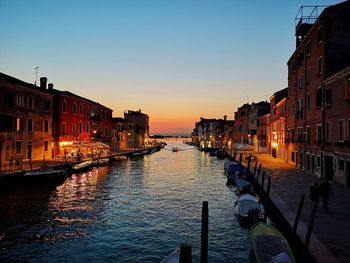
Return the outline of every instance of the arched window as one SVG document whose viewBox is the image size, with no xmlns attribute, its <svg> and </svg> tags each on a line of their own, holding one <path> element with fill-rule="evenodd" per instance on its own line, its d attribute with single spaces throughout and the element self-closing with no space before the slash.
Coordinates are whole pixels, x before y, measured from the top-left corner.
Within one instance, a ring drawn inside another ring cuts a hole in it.
<svg viewBox="0 0 350 263">
<path fill-rule="evenodd" d="M 63 99 L 62 104 L 62 112 L 67 112 L 67 103 L 65 99 Z"/>
<path fill-rule="evenodd" d="M 79 133 L 82 134 L 83 132 L 83 125 L 81 121 L 80 120 L 79 129 Z"/>
<path fill-rule="evenodd" d="M 83 115 L 83 106 L 81 103 L 79 106 L 79 111 L 80 115 Z"/>
<path fill-rule="evenodd" d="M 77 105 L 75 101 L 73 104 L 73 113 L 76 113 L 77 111 Z"/>
</svg>

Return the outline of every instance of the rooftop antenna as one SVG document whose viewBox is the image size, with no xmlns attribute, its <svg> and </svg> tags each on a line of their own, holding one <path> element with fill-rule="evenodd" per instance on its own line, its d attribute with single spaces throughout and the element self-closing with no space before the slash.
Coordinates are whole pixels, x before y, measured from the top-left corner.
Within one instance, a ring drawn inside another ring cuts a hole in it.
<svg viewBox="0 0 350 263">
<path fill-rule="evenodd" d="M 36 66 L 34 70 L 35 70 L 36 75 L 36 79 L 34 85 L 38 84 L 37 83 L 37 78 L 38 70 L 39 66 Z"/>
</svg>

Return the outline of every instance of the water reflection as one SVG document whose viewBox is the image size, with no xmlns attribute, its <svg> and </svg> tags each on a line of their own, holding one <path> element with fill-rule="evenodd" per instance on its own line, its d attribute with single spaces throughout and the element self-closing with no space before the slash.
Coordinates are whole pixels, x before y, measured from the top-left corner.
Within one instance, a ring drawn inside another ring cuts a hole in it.
<svg viewBox="0 0 350 263">
<path fill-rule="evenodd" d="M 223 173 L 223 161 L 212 157 L 180 143 L 175 143 L 169 147 L 189 148 L 183 151 L 175 152 L 165 150 L 143 157 L 117 162 L 109 166 L 96 169 L 84 174 L 73 175 L 62 185 L 54 189 L 20 191 L 0 197 L 1 226 L 0 231 L 0 261 L 61 262 L 159 262 L 183 241 L 190 241 L 193 246 L 194 263 L 199 261 L 201 206 L 203 200 L 209 200 L 209 262 L 247 262 L 250 249 L 248 229 L 240 226 L 233 212 L 234 203 L 236 196 L 232 188 L 226 187 L 226 179 Z"/>
</svg>

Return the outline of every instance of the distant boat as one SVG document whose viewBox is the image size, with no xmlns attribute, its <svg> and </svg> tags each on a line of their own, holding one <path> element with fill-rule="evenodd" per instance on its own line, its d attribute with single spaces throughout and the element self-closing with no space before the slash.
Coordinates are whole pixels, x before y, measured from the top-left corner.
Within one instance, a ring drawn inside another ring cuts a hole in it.
<svg viewBox="0 0 350 263">
<path fill-rule="evenodd" d="M 264 220 L 265 218 L 265 211 L 263 206 L 259 201 L 259 199 L 252 195 L 248 194 L 244 194 L 240 196 L 239 196 L 237 201 L 236 202 L 237 207 L 238 209 L 238 213 L 243 220 L 248 220 L 254 223 L 260 220 Z"/>
<path fill-rule="evenodd" d="M 109 158 L 100 158 L 102 159 L 98 159 L 93 162 L 93 165 L 97 167 L 107 166 L 109 163 Z"/>
<path fill-rule="evenodd" d="M 178 152 L 179 150 L 179 148 L 175 147 L 173 147 L 172 150 L 174 152 Z"/>
<path fill-rule="evenodd" d="M 127 156 L 123 155 L 119 155 L 121 156 L 114 156 L 113 158 L 118 161 L 121 160 L 126 160 L 127 158 Z"/>
<path fill-rule="evenodd" d="M 72 167 L 72 173 L 74 174 L 86 172 L 90 170 L 91 170 L 93 162 L 91 160 L 89 161 L 85 161 L 81 163 L 77 164 Z"/>
<path fill-rule="evenodd" d="M 257 263 L 273 262 L 290 263 L 294 263 L 295 261 L 293 254 L 289 245 L 286 239 L 282 233 L 274 227 L 270 225 L 263 223 L 258 223 L 252 227 L 250 231 L 250 236 L 252 244 L 255 254 Z"/>
<path fill-rule="evenodd" d="M 163 260 L 162 261 L 161 263 L 178 263 L 180 258 L 180 250 L 178 249 L 174 251 L 170 254 Z"/>
</svg>

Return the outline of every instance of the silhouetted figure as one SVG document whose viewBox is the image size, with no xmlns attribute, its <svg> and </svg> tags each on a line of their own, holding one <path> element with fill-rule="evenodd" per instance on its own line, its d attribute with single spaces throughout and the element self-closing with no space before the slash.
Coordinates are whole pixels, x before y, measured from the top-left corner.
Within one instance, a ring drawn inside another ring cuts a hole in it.
<svg viewBox="0 0 350 263">
<path fill-rule="evenodd" d="M 329 180 L 324 180 L 320 185 L 319 192 L 323 200 L 323 207 L 327 212 L 328 210 L 328 201 L 331 193 L 332 197 L 334 194 L 330 184 L 328 181 Z"/>
<path fill-rule="evenodd" d="M 311 201 L 311 204 L 318 203 L 319 199 L 320 191 L 319 183 L 317 182 L 316 182 L 310 186 L 310 195 L 309 197 Z"/>
</svg>

